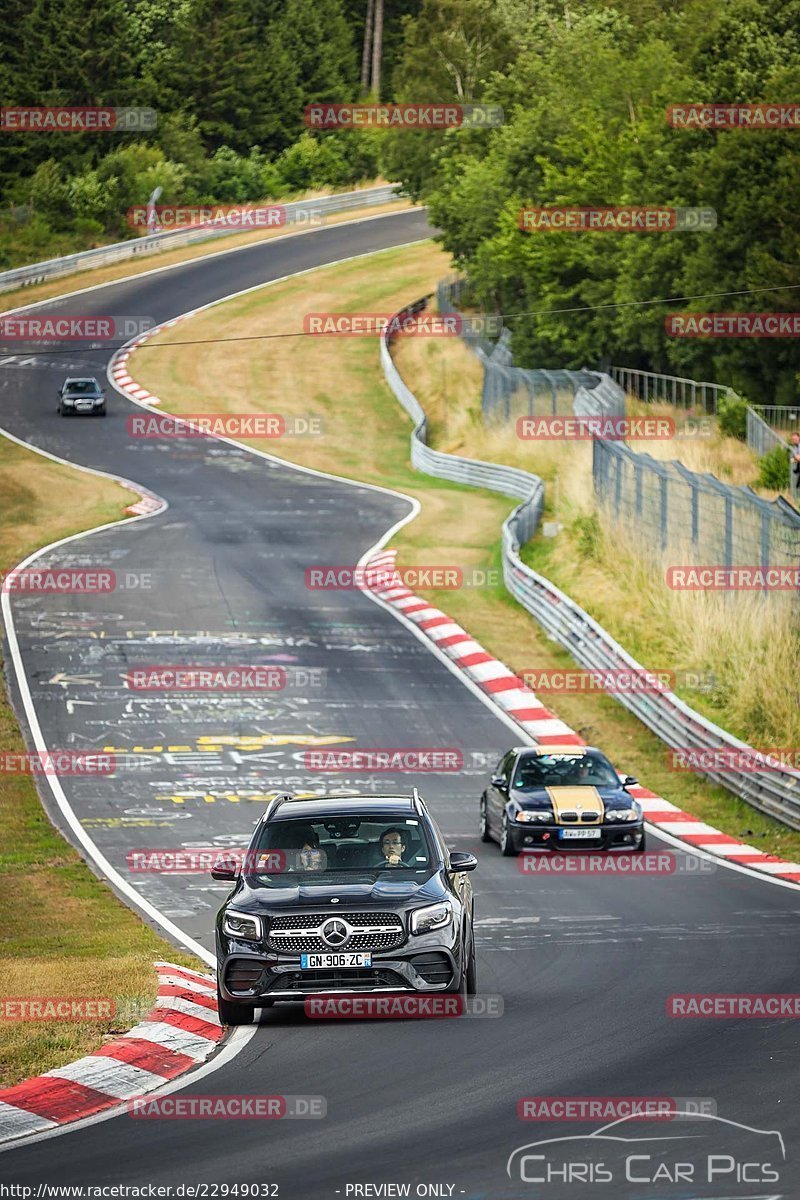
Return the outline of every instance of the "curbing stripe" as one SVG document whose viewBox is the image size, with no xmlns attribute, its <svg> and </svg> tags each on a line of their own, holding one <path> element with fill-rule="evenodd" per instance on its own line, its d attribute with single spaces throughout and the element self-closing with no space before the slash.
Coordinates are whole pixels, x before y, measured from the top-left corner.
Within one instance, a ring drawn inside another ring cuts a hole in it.
<svg viewBox="0 0 800 1200">
<path fill-rule="evenodd" d="M 213 977 L 165 962 L 157 962 L 158 988 L 157 1002 L 147 1018 L 123 1035 L 107 1043 L 89 1055 L 0 1092 L 0 1143 L 82 1119 L 154 1090 L 206 1060 L 216 1050 L 224 1032 L 216 1012 L 216 986 Z"/>
<path fill-rule="evenodd" d="M 461 627 L 453 621 L 440 621 L 447 615 L 431 607 L 414 593 L 385 581 L 392 576 L 397 552 L 384 550 L 367 560 L 364 568 L 365 590 L 409 620 L 471 680 L 540 744 L 550 747 L 586 745 L 584 740 L 541 704 L 533 690 L 529 688 L 501 662 L 490 655 Z M 630 787 L 630 793 L 641 805 L 649 824 L 690 847 L 743 867 L 755 874 L 774 877 L 796 884 L 800 883 L 800 864 L 788 862 L 742 843 L 694 817 L 641 785 Z"/>
</svg>

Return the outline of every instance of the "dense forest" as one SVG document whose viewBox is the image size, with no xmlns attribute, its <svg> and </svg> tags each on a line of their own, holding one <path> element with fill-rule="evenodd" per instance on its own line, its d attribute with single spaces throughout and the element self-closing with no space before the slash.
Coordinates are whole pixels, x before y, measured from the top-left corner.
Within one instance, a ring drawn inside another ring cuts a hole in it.
<svg viewBox="0 0 800 1200">
<path fill-rule="evenodd" d="M 800 303 L 800 155 L 800 130 L 674 129 L 665 118 L 668 105 L 695 102 L 800 102 L 800 0 L 460 0 L 140 0 L 0 0 L 5 36 L 0 52 L 3 105 L 125 105 L 154 107 L 159 121 L 151 134 L 3 133 L 0 145 L 0 267 L 130 235 L 124 213 L 161 185 L 164 202 L 240 202 L 287 196 L 308 188 L 341 187 L 384 174 L 426 202 L 460 271 L 470 277 L 477 302 L 506 315 L 519 363 L 575 366 L 613 361 L 729 382 L 754 401 L 786 403 L 796 400 L 800 351 L 793 339 L 675 339 L 664 331 L 668 297 L 696 297 L 676 304 L 681 311 L 796 311 Z M 500 128 L 435 131 L 311 131 L 304 125 L 303 110 L 311 102 L 359 99 L 484 102 L 502 105 L 506 121 Z M 713 232 L 520 232 L 518 214 L 525 205 L 669 205 L 713 208 L 718 218 Z M 365 70 L 364 39 L 380 9 L 381 31 L 368 49 L 373 68 Z"/>
</svg>

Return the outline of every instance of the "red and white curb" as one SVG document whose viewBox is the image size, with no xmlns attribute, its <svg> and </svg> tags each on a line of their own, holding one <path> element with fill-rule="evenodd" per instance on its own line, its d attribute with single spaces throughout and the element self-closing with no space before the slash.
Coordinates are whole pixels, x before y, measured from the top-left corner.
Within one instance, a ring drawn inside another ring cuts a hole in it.
<svg viewBox="0 0 800 1200">
<path fill-rule="evenodd" d="M 47 1130 L 95 1114 L 152 1091 L 208 1059 L 220 1042 L 224 1031 L 217 1015 L 215 978 L 164 962 L 155 963 L 159 981 L 157 1001 L 146 1018 L 127 1032 L 84 1058 L 0 1091 L 0 1143 Z"/>
<path fill-rule="evenodd" d="M 442 611 L 416 595 L 400 582 L 395 572 L 397 550 L 383 550 L 369 560 L 364 571 L 365 585 L 373 594 L 412 622 L 501 709 L 540 745 L 553 748 L 586 745 L 585 741 L 543 705 L 532 690 L 504 664 L 492 656 L 461 627 Z M 788 862 L 747 845 L 686 813 L 670 802 L 641 786 L 632 786 L 629 790 L 641 805 L 649 824 L 694 848 L 756 871 L 791 882 L 800 883 L 800 864 Z"/>
<path fill-rule="evenodd" d="M 161 399 L 140 386 L 129 374 L 128 361 L 133 352 L 150 338 L 184 320 L 193 313 L 186 313 L 152 328 L 129 343 L 114 355 L 109 368 L 109 375 L 117 389 L 139 403 L 151 406 L 161 405 Z"/>
</svg>

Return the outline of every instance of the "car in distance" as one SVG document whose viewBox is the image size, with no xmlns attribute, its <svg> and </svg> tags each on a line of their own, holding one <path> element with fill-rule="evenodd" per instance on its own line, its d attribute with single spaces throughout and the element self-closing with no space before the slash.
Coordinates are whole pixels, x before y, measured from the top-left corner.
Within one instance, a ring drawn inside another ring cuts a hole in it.
<svg viewBox="0 0 800 1200">
<path fill-rule="evenodd" d="M 105 394 L 97 380 L 93 378 L 67 378 L 58 392 L 58 401 L 57 412 L 62 417 L 77 413 L 85 413 L 93 415 L 106 416 Z"/>
<path fill-rule="evenodd" d="M 620 777 L 603 753 L 594 747 L 572 747 L 552 750 L 540 747 L 516 747 L 503 756 L 480 800 L 480 833 L 483 841 L 499 840 L 502 853 L 509 857 L 524 851 L 599 849 L 611 851 L 644 852 L 646 841 L 642 808 L 626 789 L 638 783 L 632 776 Z"/>
<path fill-rule="evenodd" d="M 212 877 L 235 884 L 219 912 L 216 927 L 218 1009 L 221 1022 L 235 1026 L 253 1021 L 255 1007 L 270 1007 L 277 1002 L 298 1002 L 319 993 L 475 993 L 476 981 L 472 888 L 467 874 L 478 865 L 474 855 L 449 849 L 416 788 L 411 795 L 314 797 L 277 796 L 269 802 L 241 863 L 219 861 L 211 870 Z"/>
</svg>

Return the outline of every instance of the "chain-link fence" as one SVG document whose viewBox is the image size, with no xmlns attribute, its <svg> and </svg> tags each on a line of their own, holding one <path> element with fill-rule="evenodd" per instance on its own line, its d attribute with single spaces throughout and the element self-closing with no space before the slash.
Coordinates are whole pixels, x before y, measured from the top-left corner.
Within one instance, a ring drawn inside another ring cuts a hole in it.
<svg viewBox="0 0 800 1200">
<path fill-rule="evenodd" d="M 515 366 L 510 348 L 510 331 L 503 328 L 497 341 L 493 341 L 466 322 L 462 338 L 477 355 L 483 367 L 482 410 L 485 423 L 512 421 L 520 416 L 533 417 L 553 415 L 624 415 L 624 393 L 606 376 L 590 370 L 530 369 Z M 439 311 L 444 314 L 459 313 L 465 290 L 465 282 L 459 279 L 441 281 L 437 289 L 437 303 Z"/>
<path fill-rule="evenodd" d="M 593 478 L 597 500 L 645 544 L 660 551 L 672 550 L 697 565 L 744 566 L 800 565 L 800 514 L 785 500 L 765 501 L 748 487 L 732 487 L 710 475 L 695 473 L 676 461 L 661 462 L 648 454 L 635 453 L 623 442 L 594 439 Z M 508 329 L 503 331 L 496 343 L 469 328 L 463 336 L 484 364 L 483 411 L 485 421 L 510 421 L 518 416 L 624 414 L 626 394 L 646 402 L 663 402 L 689 413 L 717 414 L 720 398 L 739 398 L 731 387 L 622 367 L 610 367 L 608 376 L 598 372 L 524 369 L 513 366 Z M 747 444 L 761 456 L 777 444 L 789 451 L 788 443 L 752 406 L 747 406 Z M 443 280 L 436 292 L 440 312 L 456 313 L 465 294 L 464 280 Z M 792 472 L 792 486 L 796 489 L 800 482 Z"/>
<path fill-rule="evenodd" d="M 595 493 L 601 505 L 651 548 L 679 552 L 695 564 L 727 566 L 800 566 L 800 514 L 785 500 L 766 501 L 747 488 L 728 486 L 711 475 L 694 473 L 676 461 L 659 462 L 647 454 L 635 453 L 624 443 L 596 439 L 593 444 L 593 473 Z"/>
</svg>

